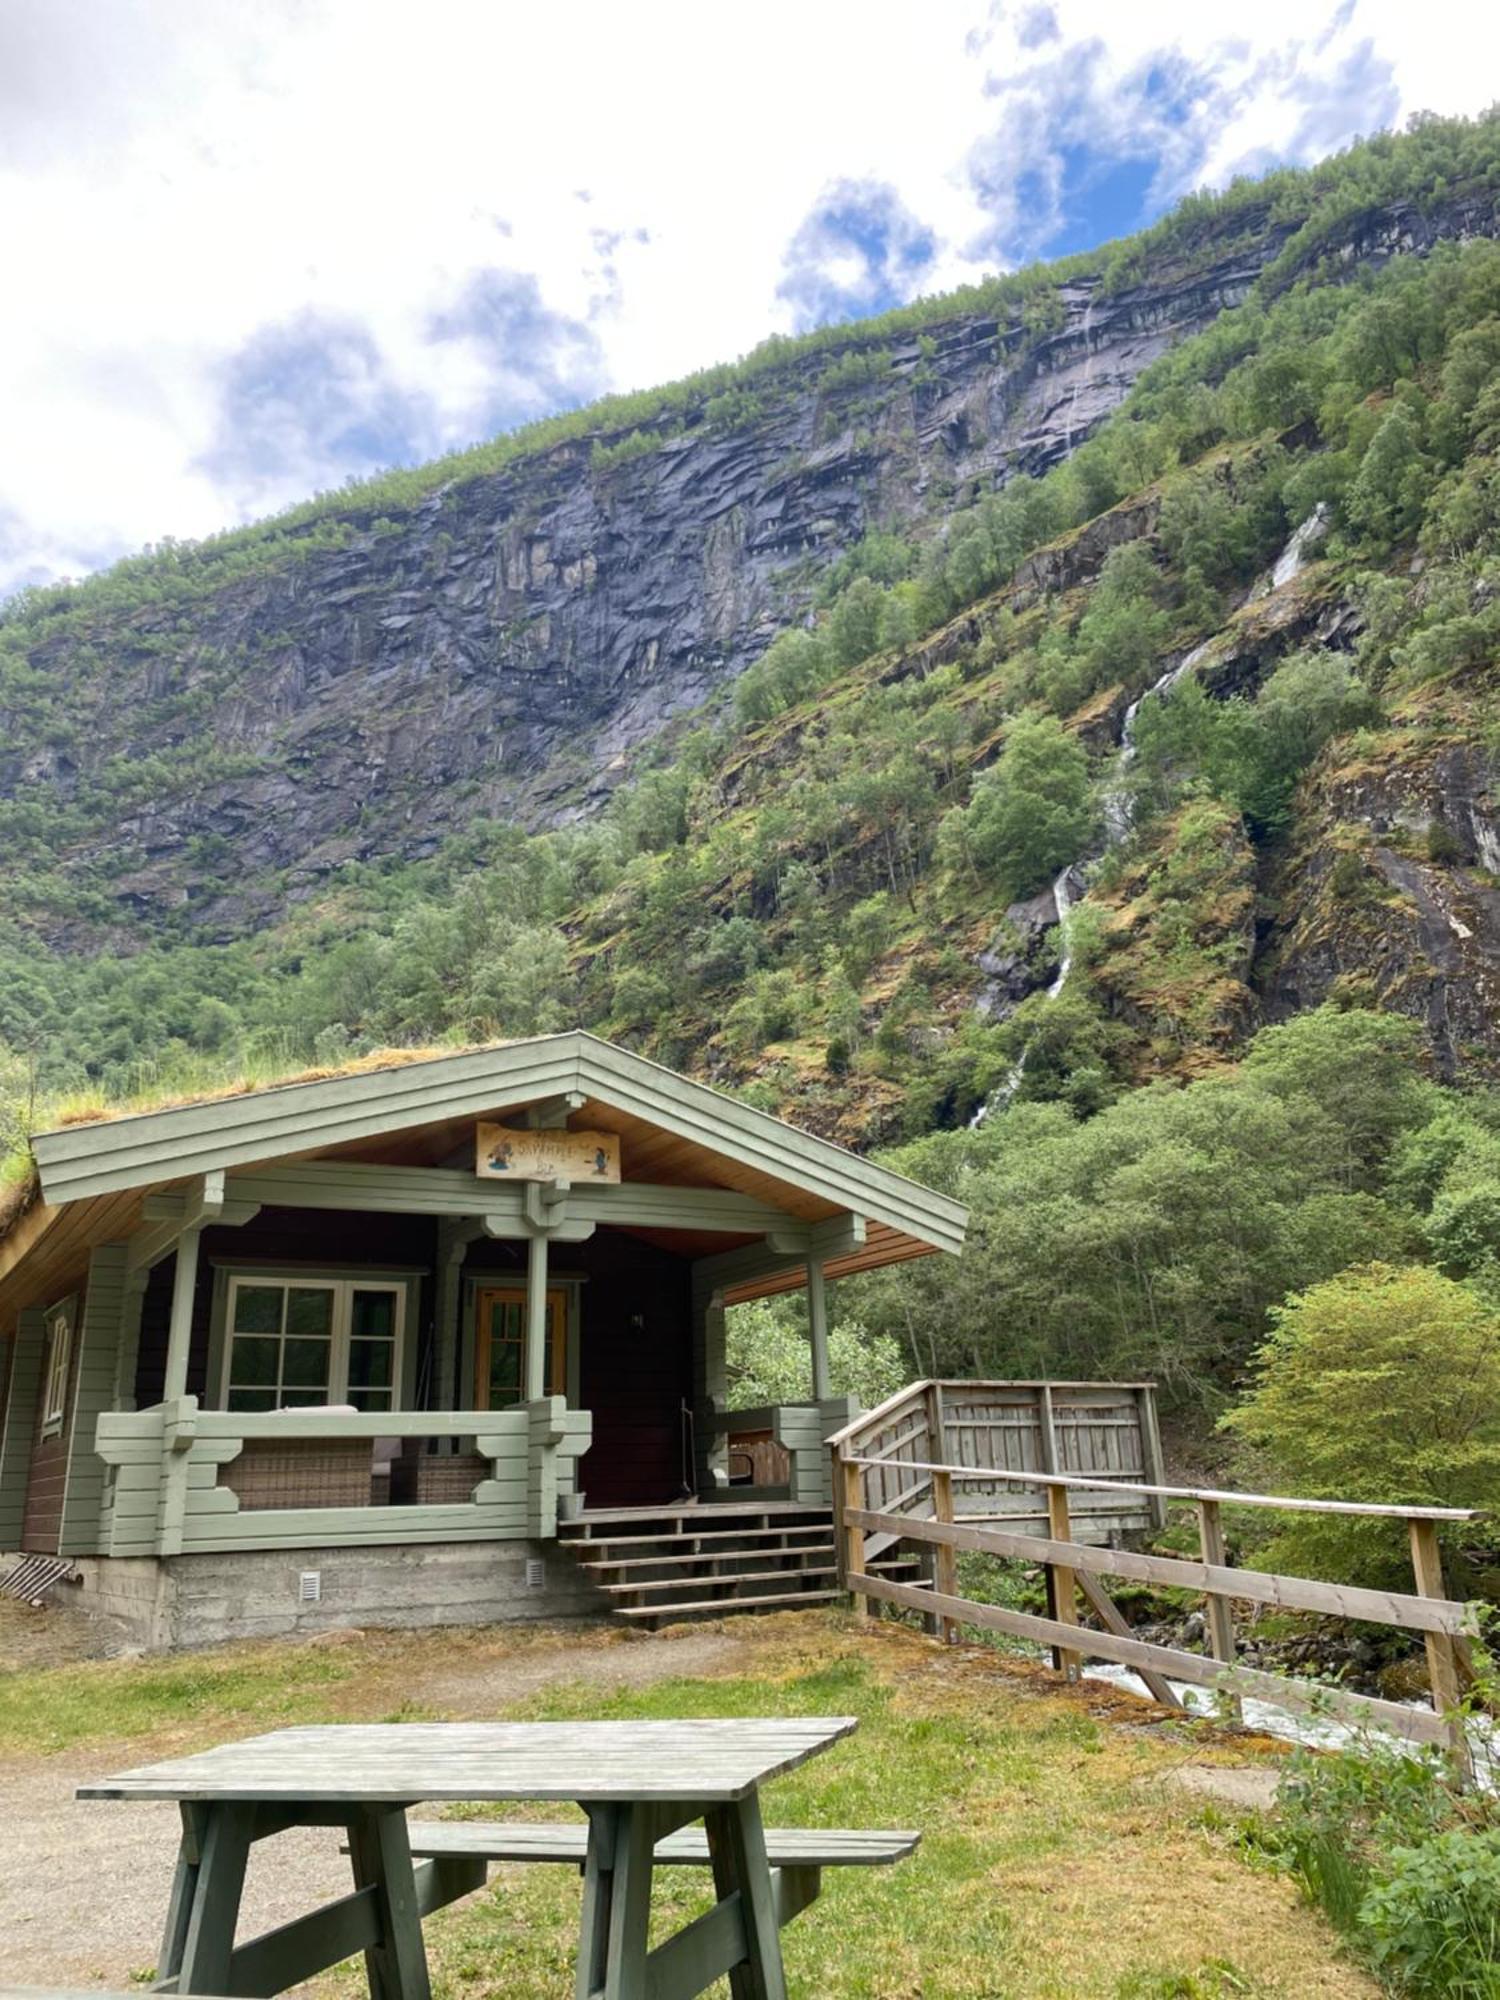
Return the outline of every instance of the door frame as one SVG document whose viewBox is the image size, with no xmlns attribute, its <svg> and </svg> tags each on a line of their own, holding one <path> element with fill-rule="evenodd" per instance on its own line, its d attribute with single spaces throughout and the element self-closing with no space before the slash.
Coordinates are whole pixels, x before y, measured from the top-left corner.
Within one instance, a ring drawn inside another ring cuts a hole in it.
<svg viewBox="0 0 1500 2000">
<path fill-rule="evenodd" d="M 479 1346 L 478 1307 L 480 1294 L 491 1291 L 526 1292 L 525 1273 L 502 1269 L 492 1271 L 472 1270 L 465 1272 L 461 1304 L 458 1387 L 455 1395 L 466 1395 L 476 1390 Z M 581 1293 L 585 1278 L 579 1274 L 548 1273 L 547 1292 L 564 1295 L 564 1319 L 566 1400 L 570 1408 L 580 1408 L 581 1354 Z"/>
</svg>

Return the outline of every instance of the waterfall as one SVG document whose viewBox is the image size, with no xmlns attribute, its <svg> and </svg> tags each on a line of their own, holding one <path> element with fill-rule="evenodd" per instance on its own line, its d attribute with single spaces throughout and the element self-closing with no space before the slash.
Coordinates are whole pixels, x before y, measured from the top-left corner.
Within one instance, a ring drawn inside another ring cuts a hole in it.
<svg viewBox="0 0 1500 2000">
<path fill-rule="evenodd" d="M 1060 936 L 1060 960 L 1058 970 L 1047 989 L 1047 998 L 1056 998 L 1062 990 L 1071 971 L 1073 955 L 1069 932 L 1068 920 L 1074 901 L 1070 879 L 1075 864 L 1071 863 L 1056 876 L 1053 886 Z"/>
<path fill-rule="evenodd" d="M 1305 566 L 1304 553 L 1311 544 L 1322 539 L 1327 530 L 1329 514 L 1326 503 L 1320 501 L 1293 533 L 1271 571 L 1270 588 L 1275 590 L 1294 580 Z"/>
<path fill-rule="evenodd" d="M 1067 920 L 1103 856 L 1125 839 L 1133 822 L 1133 806 L 1126 777 L 1137 753 L 1135 725 L 1144 701 L 1166 694 L 1197 665 L 1211 647 L 1212 639 L 1197 645 L 1161 675 L 1125 712 L 1114 770 L 1102 797 L 1103 845 L 1093 853 L 1068 862 L 1055 878 L 1052 887 L 1060 938 L 1059 968 L 1045 990 L 1049 1000 L 1060 996 L 1072 971 L 1074 957 Z M 969 1126 L 979 1127 L 992 1109 L 1005 1109 L 1016 1093 L 1024 1077 L 1030 1050 L 1025 1048 L 1003 1081 L 975 1111 Z"/>
<path fill-rule="evenodd" d="M 1214 642 L 1210 639 L 1200 643 L 1169 668 L 1140 696 L 1130 703 L 1125 712 L 1114 770 L 1103 792 L 1102 809 L 1105 837 L 1105 852 L 1122 842 L 1131 829 L 1134 807 L 1128 788 L 1128 774 L 1137 754 L 1135 731 L 1138 716 L 1145 701 L 1168 694 L 1179 681 L 1196 668 Z"/>
<path fill-rule="evenodd" d="M 1137 755 L 1136 724 L 1144 702 L 1168 695 L 1180 680 L 1195 670 L 1214 642 L 1210 639 L 1199 643 L 1168 669 L 1125 709 L 1114 767 L 1101 798 L 1103 841 L 1099 848 L 1066 864 L 1052 884 L 1060 934 L 1058 970 L 1046 989 L 1047 998 L 1054 999 L 1062 992 L 1072 970 L 1074 956 L 1069 937 L 1068 917 L 1104 855 L 1123 842 L 1132 828 L 1134 809 L 1128 782 L 1130 769 Z M 1309 516 L 1294 530 L 1269 573 L 1249 592 L 1252 597 L 1264 595 L 1294 580 L 1305 565 L 1306 550 L 1326 534 L 1330 516 L 1326 504 L 1320 501 Z M 1023 1081 L 1030 1050 L 1028 1045 L 997 1088 L 970 1119 L 971 1128 L 981 1125 L 991 1110 L 1007 1106 Z M 1085 311 L 1083 326 L 1086 335 L 1093 303 Z M 1078 385 L 1075 381 L 1072 401 L 1076 404 Z"/>
</svg>

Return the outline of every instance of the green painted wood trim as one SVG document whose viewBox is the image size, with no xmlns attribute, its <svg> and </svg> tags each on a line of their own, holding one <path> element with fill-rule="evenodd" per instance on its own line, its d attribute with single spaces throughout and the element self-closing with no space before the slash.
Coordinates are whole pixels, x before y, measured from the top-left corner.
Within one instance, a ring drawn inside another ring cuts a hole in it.
<svg viewBox="0 0 1500 2000">
<path fill-rule="evenodd" d="M 284 1086 L 229 1099 L 38 1135 L 33 1142 L 46 1199 L 56 1202 L 274 1159 L 306 1148 L 513 1108 L 574 1089 L 721 1155 L 826 1199 L 836 1208 L 856 1210 L 942 1250 L 960 1248 L 967 1216 L 964 1206 L 728 1096 L 580 1031 L 312 1084 Z"/>
<path fill-rule="evenodd" d="M 73 1401 L 58 1553 L 68 1555 L 96 1553 L 101 1546 L 101 1517 L 105 1503 L 105 1464 L 94 1449 L 97 1420 L 111 1409 L 115 1396 L 117 1364 L 126 1306 L 128 1245 L 117 1243 L 100 1246 L 91 1253 L 86 1287 L 75 1336 Z"/>
<path fill-rule="evenodd" d="M 97 1441 L 100 1460 L 118 1469 L 106 1554 L 163 1554 L 338 1546 L 374 1547 L 456 1540 L 550 1539 L 556 1532 L 557 1495 L 577 1491 L 577 1462 L 592 1440 L 592 1417 L 555 1396 L 531 1407 L 502 1412 L 402 1413 L 401 1435 L 474 1438 L 476 1449 L 492 1460 L 492 1477 L 478 1482 L 471 1500 L 422 1506 L 241 1510 L 232 1490 L 217 1483 L 218 1467 L 238 1454 L 247 1438 L 371 1438 L 392 1435 L 392 1414 L 349 1416 L 241 1413 L 200 1410 L 189 1397 L 172 1408 L 100 1416 Z"/>
<path fill-rule="evenodd" d="M 234 1172 L 227 1183 L 236 1195 L 264 1206 L 316 1208 L 484 1219 L 491 1234 L 531 1235 L 536 1225 L 527 1208 L 526 1185 L 484 1179 L 461 1169 L 298 1161 L 280 1166 Z M 626 1181 L 616 1185 L 574 1185 L 567 1194 L 567 1220 L 604 1226 L 704 1229 L 752 1235 L 786 1227 L 800 1228 L 796 1218 L 775 1206 L 729 1190 Z"/>
<path fill-rule="evenodd" d="M 0 1551 L 14 1551 L 20 1547 L 38 1403 L 41 1392 L 46 1340 L 46 1314 L 38 1307 L 20 1312 L 12 1335 L 8 1389 L 4 1410 L 0 1414 Z"/>
</svg>

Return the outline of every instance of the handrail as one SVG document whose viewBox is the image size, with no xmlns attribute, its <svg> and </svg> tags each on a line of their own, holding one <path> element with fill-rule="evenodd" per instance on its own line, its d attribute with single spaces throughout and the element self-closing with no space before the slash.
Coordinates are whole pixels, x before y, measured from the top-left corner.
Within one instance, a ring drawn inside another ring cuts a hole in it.
<svg viewBox="0 0 1500 2000">
<path fill-rule="evenodd" d="M 903 1388 L 869 1411 L 864 1412 L 825 1440 L 827 1447 L 835 1449 L 856 1432 L 878 1424 L 908 1401 L 919 1399 L 928 1389 L 938 1385 L 930 1378 L 925 1378 Z"/>
<path fill-rule="evenodd" d="M 920 1461 L 847 1455 L 843 1461 L 850 1465 L 948 1474 L 954 1481 L 985 1484 L 999 1480 L 1030 1487 L 1093 1490 L 1102 1488 L 1183 1501 L 1267 1507 L 1294 1511 L 1415 1520 L 1469 1521 L 1480 1518 L 1491 1510 L 1446 1508 L 1411 1505 L 1349 1502 L 1148 1484 L 1103 1473 L 1088 1475 L 1049 1474 L 1038 1471 L 1017 1471 Z"/>
</svg>

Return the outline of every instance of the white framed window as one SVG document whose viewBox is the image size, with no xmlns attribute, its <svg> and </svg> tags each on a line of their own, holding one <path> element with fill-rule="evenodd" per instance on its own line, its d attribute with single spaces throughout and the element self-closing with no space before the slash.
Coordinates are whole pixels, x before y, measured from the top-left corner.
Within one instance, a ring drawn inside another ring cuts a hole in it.
<svg viewBox="0 0 1500 2000">
<path fill-rule="evenodd" d="M 221 1403 L 227 1410 L 260 1411 L 347 1402 L 362 1411 L 378 1412 L 399 1407 L 407 1286 L 403 1281 L 375 1278 L 340 1279 L 236 1273 L 228 1279 Z"/>
<path fill-rule="evenodd" d="M 54 1309 L 46 1316 L 47 1356 L 43 1393 L 42 1434 L 45 1438 L 61 1431 L 65 1418 L 72 1343 L 72 1307 L 64 1305 Z"/>
</svg>

